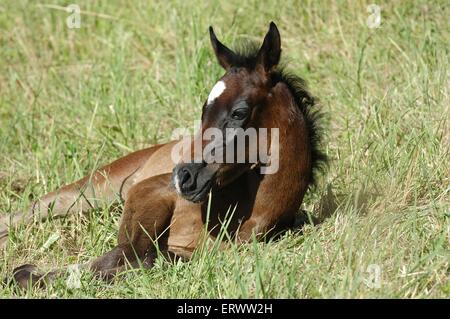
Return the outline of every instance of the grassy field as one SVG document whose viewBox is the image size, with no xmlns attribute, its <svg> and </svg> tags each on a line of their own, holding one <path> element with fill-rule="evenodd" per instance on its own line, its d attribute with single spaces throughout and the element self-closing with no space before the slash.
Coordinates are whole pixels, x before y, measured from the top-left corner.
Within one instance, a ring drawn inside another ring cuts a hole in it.
<svg viewBox="0 0 450 319">
<path fill-rule="evenodd" d="M 63 278 L 44 291 L 18 291 L 11 287 L 0 287 L 0 298 L 21 297 L 130 297 L 134 298 L 259 297 L 308 298 L 326 297 L 351 298 L 450 298 L 449 111 L 449 53 L 450 7 L 447 1 L 363 1 L 359 2 L 331 1 L 228 1 L 224 3 L 209 1 L 52 1 L 50 6 L 37 1 L 7 0 L 0 3 L 0 214 L 7 214 L 25 207 L 35 198 L 131 151 L 170 139 L 173 128 L 189 126 L 200 116 L 202 103 L 222 71 L 212 55 L 207 29 L 211 24 L 225 44 L 235 44 L 246 39 L 261 41 L 270 21 L 275 21 L 280 29 L 285 62 L 308 81 L 311 92 L 320 99 L 320 107 L 326 112 L 324 149 L 331 159 L 328 170 L 319 180 L 317 188 L 308 194 L 302 207 L 316 223 L 308 223 L 301 231 L 289 232 L 278 241 L 252 244 L 212 253 L 198 252 L 190 262 L 171 264 L 159 258 L 154 269 L 129 272 L 109 285 L 83 273 L 80 288 L 69 286 Z M 89 216 L 78 216 L 18 228 L 12 235 L 8 249 L 0 253 L 0 278 L 7 276 L 15 266 L 29 261 L 45 269 L 90 260 L 112 247 L 116 242 L 119 214 L 105 207 Z M 81 7 L 81 29 L 67 28 L 65 6 L 73 2 Z M 367 5 L 373 2 L 381 6 L 380 28 L 369 28 Z"/>
</svg>

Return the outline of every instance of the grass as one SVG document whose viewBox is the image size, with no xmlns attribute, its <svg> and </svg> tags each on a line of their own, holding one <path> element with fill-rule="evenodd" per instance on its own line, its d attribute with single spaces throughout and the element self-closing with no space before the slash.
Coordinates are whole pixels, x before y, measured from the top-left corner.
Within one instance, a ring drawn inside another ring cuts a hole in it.
<svg viewBox="0 0 450 319">
<path fill-rule="evenodd" d="M 53 1 L 51 6 L 23 0 L 5 0 L 0 5 L 0 211 L 5 214 L 24 208 L 32 199 L 89 173 L 93 169 L 136 149 L 169 140 L 173 128 L 189 126 L 200 116 L 202 102 L 222 71 L 213 58 L 206 27 L 213 24 L 219 37 L 228 45 L 243 39 L 261 40 L 271 20 L 276 22 L 281 32 L 284 57 L 291 69 L 306 79 L 312 92 L 320 99 L 320 107 L 327 113 L 324 149 L 331 159 L 328 172 L 320 178 L 318 187 L 307 196 L 302 207 L 322 223 L 306 225 L 301 232 L 289 232 L 278 241 L 252 244 L 207 254 L 199 251 L 190 262 L 171 264 L 159 259 L 154 269 L 127 273 L 112 284 L 106 284 L 83 274 L 80 289 L 69 288 L 62 279 L 44 291 L 18 291 L 11 287 L 0 287 L 0 298 L 21 297 L 139 297 L 154 298 L 237 297 L 450 298 L 449 130 L 449 6 L 447 1 L 376 1 L 381 7 L 382 20 L 379 28 L 372 29 L 367 26 L 367 6 L 372 2 L 316 1 L 228 1 L 224 3 L 205 1 L 98 1 L 76 0 L 82 11 L 80 30 L 66 27 L 65 1 Z M 19 228 L 12 235 L 8 249 L 0 254 L 0 277 L 6 277 L 14 267 L 27 261 L 49 268 L 90 260 L 114 246 L 120 214 L 105 208 L 86 216 L 77 216 Z M 49 246 L 49 238 L 57 239 Z"/>
</svg>

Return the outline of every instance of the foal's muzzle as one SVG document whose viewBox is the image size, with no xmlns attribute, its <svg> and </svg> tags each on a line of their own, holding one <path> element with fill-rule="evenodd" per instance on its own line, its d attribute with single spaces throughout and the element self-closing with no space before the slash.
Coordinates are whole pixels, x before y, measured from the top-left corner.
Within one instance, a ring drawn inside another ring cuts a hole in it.
<svg viewBox="0 0 450 319">
<path fill-rule="evenodd" d="M 174 169 L 172 175 L 173 183 L 178 193 L 183 197 L 192 202 L 203 202 L 207 197 L 214 183 L 216 171 L 208 167 L 206 163 L 183 163 L 177 165 Z"/>
</svg>

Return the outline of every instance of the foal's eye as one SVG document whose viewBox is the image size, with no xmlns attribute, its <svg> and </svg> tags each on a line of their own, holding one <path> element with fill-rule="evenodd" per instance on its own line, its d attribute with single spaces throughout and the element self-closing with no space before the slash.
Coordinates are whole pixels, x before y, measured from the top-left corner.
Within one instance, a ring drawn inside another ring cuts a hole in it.
<svg viewBox="0 0 450 319">
<path fill-rule="evenodd" d="M 246 118 L 248 114 L 248 108 L 241 108 L 233 111 L 231 115 L 232 119 L 237 120 L 241 120 Z"/>
</svg>

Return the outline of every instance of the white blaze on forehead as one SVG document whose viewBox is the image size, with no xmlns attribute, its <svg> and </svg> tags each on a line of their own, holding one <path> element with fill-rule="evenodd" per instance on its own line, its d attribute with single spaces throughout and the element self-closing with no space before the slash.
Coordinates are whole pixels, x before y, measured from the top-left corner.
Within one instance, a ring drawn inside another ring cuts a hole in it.
<svg viewBox="0 0 450 319">
<path fill-rule="evenodd" d="M 212 89 L 208 97 L 207 104 L 210 104 L 223 93 L 226 88 L 226 86 L 224 82 L 222 81 L 220 81 L 216 83 Z"/>
</svg>

